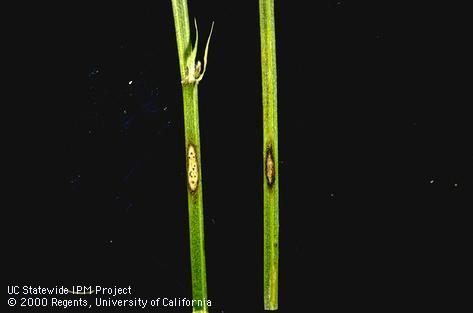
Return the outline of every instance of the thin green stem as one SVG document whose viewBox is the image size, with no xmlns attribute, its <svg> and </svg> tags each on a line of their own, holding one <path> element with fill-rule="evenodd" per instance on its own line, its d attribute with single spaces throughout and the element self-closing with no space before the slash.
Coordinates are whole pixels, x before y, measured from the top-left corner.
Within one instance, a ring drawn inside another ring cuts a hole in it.
<svg viewBox="0 0 473 313">
<path fill-rule="evenodd" d="M 279 190 L 278 183 L 279 179 L 278 156 L 278 135 L 277 112 L 277 78 L 276 55 L 275 27 L 274 14 L 274 0 L 259 0 L 259 11 L 261 46 L 262 82 L 263 100 L 263 149 L 264 171 L 263 191 L 264 193 L 264 308 L 267 310 L 278 310 L 278 280 L 279 244 Z"/>
<path fill-rule="evenodd" d="M 202 78 L 206 67 L 207 52 L 210 36 L 206 47 L 204 59 L 204 68 L 202 72 L 200 62 L 195 63 L 198 36 L 196 23 L 196 43 L 192 49 L 190 38 L 190 31 L 187 4 L 186 0 L 172 0 L 172 4 L 175 26 L 183 96 L 186 154 L 186 166 L 188 199 L 189 221 L 192 286 L 192 296 L 194 301 L 193 312 L 208 312 L 205 256 L 202 185 L 201 161 L 198 104 L 198 84 Z"/>
</svg>

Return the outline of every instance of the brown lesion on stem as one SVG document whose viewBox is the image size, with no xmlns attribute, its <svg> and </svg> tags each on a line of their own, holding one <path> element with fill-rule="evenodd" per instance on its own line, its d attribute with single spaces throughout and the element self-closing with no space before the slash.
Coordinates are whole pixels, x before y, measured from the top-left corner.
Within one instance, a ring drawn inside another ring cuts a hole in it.
<svg viewBox="0 0 473 313">
<path fill-rule="evenodd" d="M 276 175 L 276 171 L 273 153 L 272 146 L 268 146 L 266 150 L 266 161 L 265 159 L 266 176 L 267 182 L 269 186 L 272 186 L 275 180 Z"/>
<path fill-rule="evenodd" d="M 192 192 L 193 192 L 197 189 L 199 178 L 199 172 L 197 159 L 197 155 L 195 147 L 191 144 L 189 144 L 187 156 L 187 173 L 188 185 L 191 191 Z"/>
</svg>

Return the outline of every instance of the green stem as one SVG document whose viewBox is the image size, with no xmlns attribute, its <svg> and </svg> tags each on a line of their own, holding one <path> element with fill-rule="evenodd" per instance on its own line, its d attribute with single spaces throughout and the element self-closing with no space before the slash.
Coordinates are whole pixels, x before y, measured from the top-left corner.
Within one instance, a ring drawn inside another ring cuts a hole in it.
<svg viewBox="0 0 473 313">
<path fill-rule="evenodd" d="M 260 35 L 261 39 L 262 90 L 263 92 L 263 144 L 264 178 L 263 186 L 264 198 L 264 306 L 265 310 L 278 310 L 278 286 L 279 238 L 279 220 L 278 153 L 277 97 L 277 78 L 276 55 L 275 27 L 274 16 L 274 0 L 259 0 Z"/>
<path fill-rule="evenodd" d="M 198 84 L 202 78 L 206 65 L 208 42 L 204 58 L 204 71 L 201 72 L 200 62 L 195 63 L 197 44 L 197 24 L 196 27 L 196 43 L 193 50 L 190 40 L 190 32 L 187 3 L 186 0 L 172 0 L 180 69 L 183 96 L 186 154 L 186 166 L 188 199 L 189 221 L 191 266 L 192 282 L 192 294 L 193 300 L 202 300 L 194 302 L 193 312 L 208 312 L 204 237 L 203 203 L 202 190 L 202 178 L 199 127 L 198 100 Z"/>
</svg>

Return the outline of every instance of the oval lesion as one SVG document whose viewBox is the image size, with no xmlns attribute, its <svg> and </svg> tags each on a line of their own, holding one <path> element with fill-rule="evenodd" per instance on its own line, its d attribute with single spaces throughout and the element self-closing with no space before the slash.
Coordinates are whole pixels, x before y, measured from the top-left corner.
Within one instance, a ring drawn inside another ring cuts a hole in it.
<svg viewBox="0 0 473 313">
<path fill-rule="evenodd" d="M 191 191 L 195 191 L 197 188 L 199 175 L 198 172 L 198 167 L 196 153 L 195 149 L 193 145 L 189 145 L 187 158 L 188 160 L 188 184 Z"/>
<path fill-rule="evenodd" d="M 274 181 L 275 177 L 275 167 L 273 155 L 272 150 L 270 147 L 267 151 L 266 158 L 266 177 L 269 185 L 272 185 Z"/>
</svg>

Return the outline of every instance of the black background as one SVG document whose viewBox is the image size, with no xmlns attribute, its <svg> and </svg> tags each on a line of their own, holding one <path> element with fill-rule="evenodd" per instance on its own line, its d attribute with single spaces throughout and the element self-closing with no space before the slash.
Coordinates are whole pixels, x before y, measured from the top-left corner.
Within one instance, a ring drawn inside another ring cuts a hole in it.
<svg viewBox="0 0 473 313">
<path fill-rule="evenodd" d="M 304 2 L 276 1 L 279 109 L 280 183 L 280 311 L 328 309 L 336 312 L 340 307 L 385 309 L 418 299 L 419 308 L 444 299 L 436 295 L 462 273 L 457 269 L 464 258 L 465 215 L 472 205 L 471 115 L 467 114 L 465 70 L 462 55 L 465 51 L 464 22 L 459 9 L 448 5 L 415 7 L 386 1 L 319 1 L 306 8 Z M 19 17 L 12 25 L 14 59 L 6 59 L 15 69 L 12 105 L 16 112 L 4 118 L 15 125 L 11 129 L 15 166 L 4 165 L 15 174 L 9 185 L 17 190 L 6 210 L 7 285 L 133 285 L 135 297 L 191 297 L 182 100 L 171 2 L 154 0 L 153 4 L 116 4 L 105 6 L 21 8 Z M 200 60 L 211 21 L 215 21 L 206 75 L 199 88 L 208 290 L 213 312 L 262 312 L 262 132 L 258 8 L 257 1 L 190 1 L 190 15 L 197 18 L 200 32 Z"/>
</svg>

